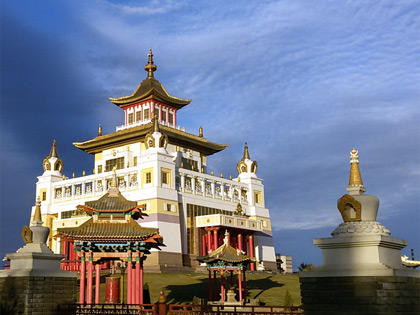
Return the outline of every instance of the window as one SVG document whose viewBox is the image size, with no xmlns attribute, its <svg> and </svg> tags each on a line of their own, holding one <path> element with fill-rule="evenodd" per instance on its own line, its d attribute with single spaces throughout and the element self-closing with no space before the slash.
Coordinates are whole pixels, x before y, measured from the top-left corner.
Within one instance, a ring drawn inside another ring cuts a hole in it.
<svg viewBox="0 0 420 315">
<path fill-rule="evenodd" d="M 101 173 L 102 173 L 102 165 L 98 165 L 98 174 Z"/>
<path fill-rule="evenodd" d="M 260 203 L 259 198 L 259 194 L 257 193 L 255 193 L 255 203 L 259 204 Z"/>
<path fill-rule="evenodd" d="M 149 114 L 149 108 L 145 108 L 147 109 L 144 109 L 143 113 L 144 115 L 144 120 L 150 119 Z"/>
<path fill-rule="evenodd" d="M 42 194 L 42 201 L 45 201 L 46 199 L 46 191 L 43 191 Z"/>
<path fill-rule="evenodd" d="M 137 166 L 137 157 L 136 155 L 133 159 L 133 166 Z"/>
<path fill-rule="evenodd" d="M 162 113 L 162 119 L 160 119 L 164 122 L 166 122 L 166 118 L 167 112 L 163 110 Z"/>
<path fill-rule="evenodd" d="M 136 122 L 142 121 L 141 120 L 141 111 L 137 111 L 136 114 Z"/>
<path fill-rule="evenodd" d="M 174 122 L 174 117 L 173 113 L 169 113 L 169 119 L 168 120 L 170 124 L 173 124 Z"/>
<path fill-rule="evenodd" d="M 151 177 L 151 172 L 147 172 L 146 175 L 146 184 L 150 184 L 152 182 Z"/>
<path fill-rule="evenodd" d="M 124 167 L 124 157 L 119 157 L 121 158 L 111 159 L 106 161 L 105 172 L 106 170 L 106 172 L 114 170 L 113 169 L 115 165 L 116 169 L 123 169 Z"/>
<path fill-rule="evenodd" d="M 128 124 L 132 124 L 134 120 L 134 113 L 129 113 L 128 116 Z"/>
<path fill-rule="evenodd" d="M 170 173 L 165 171 L 162 171 L 162 184 L 169 184 L 169 179 Z"/>
<path fill-rule="evenodd" d="M 166 210 L 165 208 L 166 211 L 171 211 L 172 209 L 171 204 L 166 203 L 165 205 L 166 207 L 165 206 Z"/>
<path fill-rule="evenodd" d="M 185 169 L 192 170 L 198 170 L 198 162 L 194 160 L 185 158 L 182 158 L 181 163 L 181 167 Z"/>
</svg>

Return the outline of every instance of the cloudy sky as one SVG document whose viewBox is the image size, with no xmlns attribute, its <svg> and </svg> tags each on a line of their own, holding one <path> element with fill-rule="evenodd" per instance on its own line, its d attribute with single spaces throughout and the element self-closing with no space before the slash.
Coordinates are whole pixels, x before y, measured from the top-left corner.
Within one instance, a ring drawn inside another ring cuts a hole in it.
<svg viewBox="0 0 420 315">
<path fill-rule="evenodd" d="M 404 254 L 412 247 L 420 259 L 420 1 L 99 1 L 55 1 L 0 1 L 1 63 L 0 94 L 1 180 L 0 257 L 22 245 L 20 230 L 29 221 L 30 207 L 34 204 L 36 176 L 42 175 L 42 160 L 48 154 L 52 139 L 57 139 L 58 151 L 64 162 L 64 170 L 68 177 L 74 172 L 80 177 L 82 170 L 91 171 L 94 158 L 73 147 L 72 142 L 86 140 L 95 136 L 98 124 L 102 123 L 105 133 L 113 132 L 123 121 L 122 111 L 106 99 L 130 94 L 146 74 L 143 69 L 148 49 L 152 46 L 158 70 L 155 75 L 173 96 L 193 99 L 192 103 L 178 113 L 178 123 L 195 134 L 202 124 L 206 138 L 216 142 L 230 144 L 227 149 L 209 159 L 209 165 L 216 173 L 235 174 L 235 165 L 242 155 L 243 142 L 248 141 L 251 157 L 259 163 L 258 175 L 264 179 L 266 202 L 271 214 L 276 252 L 293 256 L 294 263 L 321 263 L 321 251 L 312 245 L 312 237 L 328 237 L 340 220 L 335 200 L 346 192 L 349 170 L 349 151 L 354 145 L 359 149 L 361 173 L 368 193 L 378 196 L 381 202 L 378 220 L 390 229 L 393 236 L 406 239 L 409 244 Z"/>
</svg>

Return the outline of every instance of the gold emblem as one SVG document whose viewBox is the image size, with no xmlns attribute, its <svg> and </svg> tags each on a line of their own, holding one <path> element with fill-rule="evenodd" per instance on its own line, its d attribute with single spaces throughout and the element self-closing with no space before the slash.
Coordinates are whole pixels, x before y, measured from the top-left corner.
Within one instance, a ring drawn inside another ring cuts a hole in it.
<svg viewBox="0 0 420 315">
<path fill-rule="evenodd" d="M 25 244 L 32 243 L 32 232 L 29 227 L 25 225 L 22 230 L 21 235 L 22 233 L 22 237 L 25 243 Z"/>
</svg>

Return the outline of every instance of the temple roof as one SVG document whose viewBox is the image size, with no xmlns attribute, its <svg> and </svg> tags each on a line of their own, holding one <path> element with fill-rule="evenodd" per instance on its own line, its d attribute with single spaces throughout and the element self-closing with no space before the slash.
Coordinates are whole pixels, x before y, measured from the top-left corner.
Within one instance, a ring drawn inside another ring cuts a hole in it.
<svg viewBox="0 0 420 315">
<path fill-rule="evenodd" d="M 189 99 L 184 99 L 175 97 L 170 95 L 159 81 L 154 78 L 153 72 L 156 71 L 156 66 L 153 62 L 153 55 L 150 49 L 148 57 L 148 64 L 144 67 L 148 74 L 147 78 L 140 83 L 136 89 L 131 95 L 115 98 L 109 98 L 110 101 L 116 105 L 122 108 L 126 106 L 146 100 L 150 99 L 154 99 L 162 102 L 175 108 L 179 109 L 189 104 L 192 101 Z"/>
<path fill-rule="evenodd" d="M 78 205 L 77 208 L 81 210 L 91 211 L 96 212 L 109 212 L 116 213 L 120 212 L 125 213 L 136 209 L 138 206 L 136 201 L 130 201 L 125 198 L 121 193 L 115 194 L 108 192 L 98 200 L 90 201 L 86 202 L 85 205 Z"/>
<path fill-rule="evenodd" d="M 106 149 L 138 142 L 139 140 L 143 141 L 147 133 L 153 129 L 153 124 L 151 121 L 150 123 L 141 125 L 104 135 L 98 136 L 90 140 L 82 142 L 74 142 L 73 144 L 78 148 L 88 153 L 93 154 L 101 152 Z M 218 144 L 207 140 L 206 138 L 198 136 L 173 128 L 161 125 L 159 125 L 160 131 L 168 136 L 169 143 L 197 151 L 205 155 L 210 155 L 221 151 L 228 146 L 225 144 Z"/>
<path fill-rule="evenodd" d="M 131 218 L 125 222 L 118 221 L 95 220 L 92 218 L 87 221 L 78 227 L 66 228 L 58 228 L 57 231 L 59 237 L 60 235 L 72 238 L 76 240 L 91 241 L 110 241 L 114 242 L 119 240 L 122 241 L 142 241 L 156 243 L 161 243 L 162 238 L 158 233 L 158 229 L 156 228 L 141 227 L 138 223 Z"/>
<path fill-rule="evenodd" d="M 220 261 L 231 263 L 255 262 L 255 258 L 247 256 L 243 252 L 238 249 L 234 248 L 228 244 L 226 238 L 225 239 L 224 244 L 219 247 L 214 251 L 210 252 L 208 256 L 200 257 L 197 258 L 198 261 L 210 264 Z"/>
</svg>

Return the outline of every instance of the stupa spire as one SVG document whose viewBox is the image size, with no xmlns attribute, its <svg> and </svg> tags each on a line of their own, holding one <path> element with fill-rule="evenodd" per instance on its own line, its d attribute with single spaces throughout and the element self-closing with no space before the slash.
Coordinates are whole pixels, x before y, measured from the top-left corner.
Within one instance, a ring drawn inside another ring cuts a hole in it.
<svg viewBox="0 0 420 315">
<path fill-rule="evenodd" d="M 157 115 L 154 113 L 152 113 L 153 130 L 155 132 L 160 132 L 159 128 L 159 124 Z"/>
<path fill-rule="evenodd" d="M 359 161 L 358 150 L 356 150 L 353 146 L 353 148 L 350 152 L 350 162 L 351 166 L 350 170 L 349 183 L 347 189 L 347 191 L 351 194 L 360 194 L 366 191 L 366 190 L 363 184 L 360 172 L 359 165 Z"/>
<path fill-rule="evenodd" d="M 36 225 L 40 223 L 42 224 L 41 207 L 41 203 L 39 195 L 36 200 L 35 213 L 34 211 L 33 224 L 31 225 Z"/>
<path fill-rule="evenodd" d="M 242 160 L 248 159 L 249 160 L 250 160 L 250 156 L 249 154 L 247 142 L 245 142 L 244 149 L 244 151 Z"/>
<path fill-rule="evenodd" d="M 57 140 L 53 139 L 53 142 L 50 150 L 49 157 L 54 157 L 58 158 L 58 156 L 56 146 L 56 141 Z"/>
<path fill-rule="evenodd" d="M 157 67 L 154 63 L 153 60 L 153 55 L 151 47 L 148 54 L 148 62 L 145 66 L 144 68 L 148 73 L 148 78 L 154 78 L 154 76 L 153 72 L 156 71 Z"/>
</svg>

